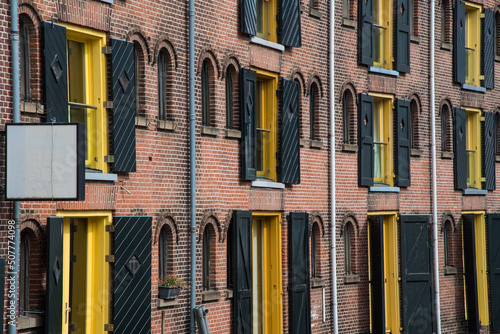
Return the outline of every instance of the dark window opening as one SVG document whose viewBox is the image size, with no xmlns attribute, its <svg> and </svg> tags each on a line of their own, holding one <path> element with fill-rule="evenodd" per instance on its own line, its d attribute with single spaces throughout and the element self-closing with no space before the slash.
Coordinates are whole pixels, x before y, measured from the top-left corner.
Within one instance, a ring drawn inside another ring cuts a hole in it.
<svg viewBox="0 0 500 334">
<path fill-rule="evenodd" d="M 346 224 L 344 230 L 344 254 L 345 274 L 348 275 L 353 274 L 352 265 L 352 233 L 352 229 L 350 224 Z"/>
<path fill-rule="evenodd" d="M 233 254 L 232 250 L 233 246 L 233 226 L 231 223 L 227 231 L 227 285 L 228 289 L 233 289 L 234 285 L 233 269 L 233 265 L 232 260 Z"/>
<path fill-rule="evenodd" d="M 311 86 L 310 91 L 310 140 L 314 140 L 318 139 L 318 126 L 319 128 L 318 119 L 318 115 L 319 109 L 318 111 L 319 91 L 317 85 L 313 83 Z"/>
<path fill-rule="evenodd" d="M 202 98 L 202 126 L 208 126 L 210 122 L 210 97 L 211 93 L 210 84 L 210 73 L 209 73 L 211 66 L 210 62 L 207 58 L 203 63 L 202 67 L 201 76 Z"/>
<path fill-rule="evenodd" d="M 19 310 L 20 314 L 25 315 L 29 308 L 29 297 L 30 293 L 29 289 L 30 281 L 30 243 L 29 236 L 25 233 L 21 233 L 21 240 L 19 262 Z"/>
<path fill-rule="evenodd" d="M 30 41 L 29 30 L 24 18 L 21 17 L 19 23 L 19 46 L 20 50 L 19 54 L 20 68 L 20 97 L 22 101 L 27 101 L 31 99 L 30 71 L 30 46 L 29 48 Z"/>
</svg>

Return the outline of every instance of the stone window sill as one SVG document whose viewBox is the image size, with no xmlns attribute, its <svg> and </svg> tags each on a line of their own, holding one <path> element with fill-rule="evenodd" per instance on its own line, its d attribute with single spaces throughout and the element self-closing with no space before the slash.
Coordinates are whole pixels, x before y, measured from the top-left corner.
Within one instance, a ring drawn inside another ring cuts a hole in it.
<svg viewBox="0 0 500 334">
<path fill-rule="evenodd" d="M 497 159 L 494 161 L 499 162 L 500 162 L 500 156 L 498 155 L 494 158 Z"/>
<path fill-rule="evenodd" d="M 352 284 L 360 282 L 360 276 L 357 274 L 347 274 L 345 275 L 344 276 L 344 284 Z"/>
<path fill-rule="evenodd" d="M 227 138 L 236 139 L 240 139 L 241 137 L 241 132 L 240 130 L 230 129 L 225 129 L 225 137 Z"/>
<path fill-rule="evenodd" d="M 201 131 L 201 133 L 205 135 L 212 136 L 216 137 L 219 133 L 219 129 L 215 127 L 209 126 L 202 126 Z"/>
<path fill-rule="evenodd" d="M 476 189 L 470 188 L 471 189 L 466 189 L 463 191 L 463 195 L 471 195 L 473 196 L 477 195 L 484 196 L 482 195 L 487 195 L 487 190 Z"/>
<path fill-rule="evenodd" d="M 321 149 L 323 146 L 323 144 L 321 140 L 311 140 L 310 143 L 310 148 L 312 148 Z"/>
<path fill-rule="evenodd" d="M 463 84 L 461 88 L 464 90 L 467 90 L 477 92 L 484 93 L 486 92 L 486 88 L 477 86 L 473 86 L 468 84 Z"/>
<path fill-rule="evenodd" d="M 221 294 L 219 291 L 215 290 L 210 290 L 208 291 L 203 291 L 202 294 L 202 302 L 207 302 L 216 301 L 220 300 L 221 296 Z"/>
<path fill-rule="evenodd" d="M 390 76 L 397 77 L 399 76 L 399 72 L 394 70 L 391 70 L 375 66 L 371 66 L 370 68 L 369 66 L 369 72 L 374 73 L 376 73 Z"/>
<path fill-rule="evenodd" d="M 309 7 L 309 15 L 310 17 L 318 19 L 322 19 L 322 14 L 319 10 Z"/>
<path fill-rule="evenodd" d="M 456 275 L 457 273 L 457 269 L 455 267 L 449 266 L 445 266 L 444 269 L 444 275 Z"/>
<path fill-rule="evenodd" d="M 277 43 L 271 42 L 259 37 L 253 36 L 250 38 L 250 42 L 256 44 L 260 45 L 273 49 L 283 52 L 285 49 L 286 48 L 282 45 Z"/>
<path fill-rule="evenodd" d="M 226 289 L 225 291 L 226 299 L 233 299 L 233 290 L 231 289 Z"/>
<path fill-rule="evenodd" d="M 303 138 L 300 138 L 300 146 L 303 147 L 307 145 L 307 139 Z"/>
<path fill-rule="evenodd" d="M 166 300 L 159 298 L 157 300 L 157 308 L 162 308 L 173 307 L 179 304 L 177 298 L 169 300 Z"/>
<path fill-rule="evenodd" d="M 421 156 L 423 152 L 421 150 L 415 149 L 411 149 L 410 151 L 410 155 L 413 157 L 419 157 Z"/>
<path fill-rule="evenodd" d="M 357 153 L 358 151 L 358 145 L 354 144 L 351 144 L 345 143 L 343 144 L 342 145 L 342 151 L 348 153 Z"/>
<path fill-rule="evenodd" d="M 344 18 L 342 20 L 342 26 L 350 28 L 354 28 L 354 30 L 357 26 L 357 22 L 356 20 L 352 20 Z"/>
<path fill-rule="evenodd" d="M 139 127 L 145 127 L 147 128 L 149 126 L 150 122 L 146 117 L 142 116 L 136 116 L 135 119 L 135 125 Z"/>
<path fill-rule="evenodd" d="M 177 123 L 173 122 L 175 121 L 165 120 L 158 120 L 157 127 L 157 129 L 162 130 L 175 131 L 177 127 Z"/>
<path fill-rule="evenodd" d="M 410 41 L 413 43 L 418 44 L 420 43 L 421 39 L 420 37 L 412 34 L 410 37 Z"/>
<path fill-rule="evenodd" d="M 325 284 L 325 279 L 319 278 L 317 277 L 313 277 L 315 278 L 311 278 L 311 288 L 319 288 L 324 286 Z"/>
<path fill-rule="evenodd" d="M 36 114 L 43 115 L 44 111 L 44 106 L 41 104 L 35 102 L 21 101 L 20 104 L 20 111 L 26 113 Z"/>
<path fill-rule="evenodd" d="M 261 180 L 252 181 L 251 185 L 252 187 L 261 188 L 283 189 L 285 189 L 285 184 L 268 180 L 263 180 L 265 179 Z"/>
<path fill-rule="evenodd" d="M 85 180 L 88 181 L 101 181 L 116 182 L 117 180 L 117 174 L 109 173 L 103 173 L 89 172 L 85 172 Z"/>
<path fill-rule="evenodd" d="M 495 60 L 496 62 L 500 62 L 500 55 L 495 55 Z"/>
<path fill-rule="evenodd" d="M 41 327 L 44 325 L 44 318 L 40 316 L 19 316 L 17 319 L 18 323 L 17 324 L 17 328 L 18 330 L 22 330 L 34 328 Z"/>
<path fill-rule="evenodd" d="M 454 46 L 450 43 L 448 43 L 442 42 L 441 45 L 441 49 L 447 51 L 452 51 L 453 47 Z"/>
<path fill-rule="evenodd" d="M 453 152 L 443 151 L 442 150 L 441 157 L 443 159 L 452 159 L 454 158 L 454 154 Z"/>
<path fill-rule="evenodd" d="M 398 193 L 400 192 L 400 188 L 398 187 L 394 187 L 381 185 L 379 186 L 371 186 L 369 190 L 371 192 L 392 193 Z"/>
</svg>

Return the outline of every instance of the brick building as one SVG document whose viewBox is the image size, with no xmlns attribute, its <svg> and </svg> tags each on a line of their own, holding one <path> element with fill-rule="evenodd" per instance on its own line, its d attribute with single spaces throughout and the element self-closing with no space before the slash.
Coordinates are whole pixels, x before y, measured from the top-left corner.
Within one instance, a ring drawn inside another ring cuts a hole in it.
<svg viewBox="0 0 500 334">
<path fill-rule="evenodd" d="M 494 75 L 498 57 L 498 29 L 500 22 L 497 4 L 492 1 L 437 1 L 435 7 L 435 74 L 434 105 L 431 105 L 430 62 L 431 6 L 420 1 L 374 1 L 336 1 L 335 32 L 336 50 L 335 67 L 336 135 L 336 221 L 339 261 L 337 261 L 339 314 L 339 333 L 423 332 L 430 333 L 436 330 L 435 288 L 432 222 L 432 195 L 431 116 L 436 119 L 437 219 L 438 274 L 441 329 L 443 333 L 492 333 L 500 330 L 498 264 L 498 192 L 495 187 L 498 121 L 498 76 Z"/>
<path fill-rule="evenodd" d="M 19 0 L 21 123 L 78 122 L 86 124 L 85 201 L 21 202 L 21 228 L 18 329 L 20 333 L 101 332 L 141 333 L 150 328 L 153 333 L 187 333 L 190 329 L 189 286 L 175 300 L 158 299 L 158 286 L 163 277 L 175 275 L 190 284 L 189 95 L 187 2 L 130 0 Z M 330 333 L 333 328 L 330 243 L 329 166 L 328 3 L 324 1 L 298 2 L 286 0 L 224 2 L 196 1 L 195 11 L 196 211 L 196 304 L 207 307 L 210 330 L 215 333 L 246 332 L 251 325 L 256 330 L 275 333 L 312 329 L 313 333 Z M 1 71 L 6 74 L 1 90 L 5 103 L 1 113 L 2 125 L 12 121 L 12 83 L 10 79 L 9 4 L 5 1 L 0 5 L 5 15 L 0 26 L 4 58 Z M 12 218 L 12 203 L 2 198 L 2 222 Z M 1 233 L 7 235 L 6 223 Z"/>
</svg>

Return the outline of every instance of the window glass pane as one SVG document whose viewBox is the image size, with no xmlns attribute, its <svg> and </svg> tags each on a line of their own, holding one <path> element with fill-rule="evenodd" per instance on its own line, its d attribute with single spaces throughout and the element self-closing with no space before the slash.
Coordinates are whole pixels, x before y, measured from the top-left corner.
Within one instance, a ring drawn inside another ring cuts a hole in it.
<svg viewBox="0 0 500 334">
<path fill-rule="evenodd" d="M 21 100 L 26 100 L 30 99 L 31 95 L 30 86 L 30 63 L 29 34 L 27 25 L 25 23 L 24 19 L 21 19 L 20 22 L 19 40 L 20 52 L 19 54 L 20 58 L 20 96 Z"/>
<path fill-rule="evenodd" d="M 210 93 L 209 82 L 209 75 L 208 60 L 205 60 L 202 67 L 202 74 L 201 72 L 202 80 L 202 125 L 207 126 L 209 125 L 209 97 Z"/>
<path fill-rule="evenodd" d="M 229 66 L 226 72 L 226 128 L 231 129 L 233 128 L 233 102 L 232 73 L 233 69 Z"/>
<path fill-rule="evenodd" d="M 381 135 L 382 137 L 381 128 L 381 102 L 374 102 L 373 112 L 374 128 L 374 180 L 381 182 L 382 180 L 382 148 L 380 144 L 382 140 Z"/>
<path fill-rule="evenodd" d="M 158 60 L 158 92 L 159 114 L 159 119 L 164 120 L 166 119 L 166 64 L 166 60 L 165 53 L 163 50 L 159 53 Z"/>
<path fill-rule="evenodd" d="M 448 228 L 449 230 L 449 224 L 447 220 L 445 223 L 445 227 L 443 233 L 444 254 L 444 258 L 445 266 L 449 266 L 449 243 L 448 239 L 449 237 L 448 232 L 449 234 Z"/>
<path fill-rule="evenodd" d="M 310 95 L 310 139 L 314 140 L 315 138 L 315 120 L 316 114 L 315 116 L 316 110 L 316 99 L 317 89 L 315 84 L 313 84 L 312 86 L 311 84 Z"/>
<path fill-rule="evenodd" d="M 264 86 L 262 81 L 257 81 L 257 104 L 256 123 L 257 131 L 256 160 L 256 165 L 257 171 L 263 171 L 264 167 L 264 135 L 263 128 L 264 130 L 263 114 L 264 110 L 263 109 L 263 86 Z"/>
<path fill-rule="evenodd" d="M 350 1 L 348 0 L 343 0 L 343 18 L 349 19 L 350 18 L 349 11 Z"/>
<path fill-rule="evenodd" d="M 343 139 L 344 143 L 349 143 L 349 110 L 350 98 L 350 94 L 347 90 L 345 93 L 344 91 L 343 104 Z"/>
<path fill-rule="evenodd" d="M 352 273 L 351 264 L 351 232 L 348 224 L 347 224 L 344 231 L 344 246 L 345 266 L 345 270 L 346 274 L 350 274 Z"/>
<path fill-rule="evenodd" d="M 210 237 L 209 228 L 210 227 L 206 226 L 203 235 L 203 290 L 206 290 L 205 291 L 210 289 Z"/>
</svg>

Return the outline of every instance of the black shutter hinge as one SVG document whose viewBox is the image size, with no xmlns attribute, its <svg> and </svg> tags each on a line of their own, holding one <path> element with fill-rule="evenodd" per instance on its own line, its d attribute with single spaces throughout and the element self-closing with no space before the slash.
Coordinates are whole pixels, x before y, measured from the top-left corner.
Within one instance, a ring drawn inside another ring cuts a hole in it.
<svg viewBox="0 0 500 334">
<path fill-rule="evenodd" d="M 106 155 L 104 158 L 104 162 L 109 163 L 114 163 L 114 155 Z"/>
<path fill-rule="evenodd" d="M 276 92 L 276 96 L 278 96 L 279 97 L 281 93 L 281 90 L 277 89 Z"/>
<path fill-rule="evenodd" d="M 115 232 L 115 226 L 112 224 L 107 224 L 105 227 L 106 232 Z"/>
<path fill-rule="evenodd" d="M 106 255 L 105 258 L 105 262 L 112 263 L 116 262 L 115 261 L 115 255 Z"/>
<path fill-rule="evenodd" d="M 106 55 L 110 55 L 112 54 L 112 50 L 111 46 L 104 46 L 103 48 L 102 46 L 101 52 L 102 50 L 102 54 Z"/>
<path fill-rule="evenodd" d="M 104 331 L 113 332 L 114 330 L 114 325 L 112 324 L 104 324 Z"/>
<path fill-rule="evenodd" d="M 104 101 L 103 103 L 103 107 L 106 109 L 113 109 L 113 101 Z"/>
</svg>

